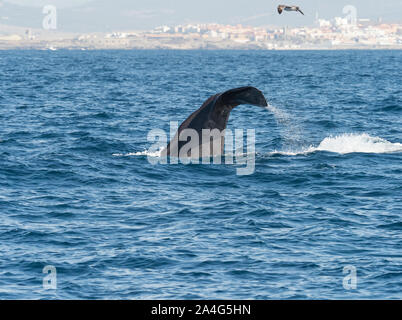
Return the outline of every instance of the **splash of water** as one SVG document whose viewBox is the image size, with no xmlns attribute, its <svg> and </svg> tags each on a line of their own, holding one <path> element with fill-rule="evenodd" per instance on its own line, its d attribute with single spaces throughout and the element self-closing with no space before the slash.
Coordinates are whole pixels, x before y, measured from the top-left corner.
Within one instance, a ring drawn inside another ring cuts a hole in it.
<svg viewBox="0 0 402 320">
<path fill-rule="evenodd" d="M 355 153 L 385 153 L 402 152 L 402 143 L 393 143 L 379 137 L 373 137 L 366 133 L 360 134 L 349 133 L 335 136 L 331 136 L 324 138 L 317 147 L 311 146 L 300 150 L 286 151 L 279 151 L 271 152 L 270 155 L 279 154 L 292 156 L 297 155 L 307 154 L 320 151 L 324 151 L 342 154 Z"/>
<path fill-rule="evenodd" d="M 294 149 L 298 146 L 303 145 L 304 141 L 302 133 L 302 129 L 298 123 L 285 111 L 275 106 L 268 104 L 269 105 L 265 108 L 269 111 L 274 115 L 276 121 L 280 126 L 280 132 L 284 150 L 290 150 Z"/>
<path fill-rule="evenodd" d="M 343 154 L 358 152 L 365 153 L 385 153 L 398 152 L 402 151 L 402 143 L 393 143 L 379 137 L 374 137 L 364 133 L 362 134 L 346 134 L 340 135 L 333 137 L 328 137 L 324 139 L 316 149 L 318 151 L 324 151 L 335 152 Z"/>
</svg>

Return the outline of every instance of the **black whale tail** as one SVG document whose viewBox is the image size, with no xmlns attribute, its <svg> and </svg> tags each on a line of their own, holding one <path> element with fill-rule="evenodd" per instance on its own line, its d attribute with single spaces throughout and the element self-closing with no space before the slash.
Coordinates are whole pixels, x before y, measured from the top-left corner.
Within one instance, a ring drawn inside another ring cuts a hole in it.
<svg viewBox="0 0 402 320">
<path fill-rule="evenodd" d="M 191 114 L 180 126 L 177 132 L 166 148 L 162 150 L 161 156 L 174 156 L 178 157 L 183 146 L 187 145 L 189 137 L 185 136 L 183 141 L 180 137 L 182 132 L 186 129 L 192 129 L 192 132 L 198 134 L 198 138 L 195 142 L 199 152 L 195 157 L 199 157 L 203 148 L 211 149 L 211 145 L 205 146 L 201 138 L 204 129 L 210 130 L 217 129 L 221 132 L 225 129 L 232 109 L 239 105 L 244 104 L 252 105 L 262 107 L 266 107 L 268 104 L 262 92 L 256 88 L 248 86 L 229 90 L 212 96 L 204 102 L 202 106 Z M 220 136 L 221 144 L 221 149 L 215 154 L 213 150 L 211 154 L 212 156 L 223 154 L 224 146 L 224 136 Z M 193 156 L 192 152 L 185 150 L 188 156 Z"/>
<path fill-rule="evenodd" d="M 247 87 L 236 88 L 227 91 L 223 93 L 219 96 L 218 101 L 223 105 L 234 107 L 243 104 L 256 105 L 254 106 L 267 107 L 267 102 L 262 92 L 254 87 L 247 86 Z"/>
</svg>

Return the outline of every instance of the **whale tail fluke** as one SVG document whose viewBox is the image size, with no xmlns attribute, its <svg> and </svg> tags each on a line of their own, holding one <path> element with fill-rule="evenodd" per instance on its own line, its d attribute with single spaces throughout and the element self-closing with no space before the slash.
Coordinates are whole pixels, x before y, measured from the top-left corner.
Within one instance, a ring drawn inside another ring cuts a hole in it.
<svg viewBox="0 0 402 320">
<path fill-rule="evenodd" d="M 233 106 L 237 106 L 243 104 L 248 104 L 262 107 L 266 107 L 267 105 L 266 99 L 261 91 L 253 87 L 247 86 L 249 87 L 242 87 L 229 90 L 221 94 L 218 101 L 218 104 Z"/>
<path fill-rule="evenodd" d="M 251 86 L 232 89 L 212 96 L 206 100 L 200 108 L 192 113 L 180 126 L 176 134 L 165 149 L 161 152 L 162 156 L 179 155 L 182 147 L 187 144 L 187 140 L 181 140 L 180 137 L 182 132 L 187 129 L 192 129 L 198 136 L 198 147 L 202 144 L 201 138 L 203 129 L 212 130 L 217 129 L 222 133 L 226 128 L 230 113 L 237 105 L 246 104 L 262 107 L 267 107 L 268 105 L 263 93 L 259 90 Z M 222 141 L 220 153 L 223 154 L 224 136 L 221 137 Z"/>
</svg>

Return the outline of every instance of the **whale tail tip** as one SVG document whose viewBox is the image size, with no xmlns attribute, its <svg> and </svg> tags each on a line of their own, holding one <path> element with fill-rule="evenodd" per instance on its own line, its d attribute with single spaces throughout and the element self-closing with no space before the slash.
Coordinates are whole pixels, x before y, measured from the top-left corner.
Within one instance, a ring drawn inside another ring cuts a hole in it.
<svg viewBox="0 0 402 320">
<path fill-rule="evenodd" d="M 248 104 L 257 106 L 264 107 L 268 106 L 267 102 L 262 92 L 254 87 L 248 86 L 246 87 L 242 87 L 229 90 L 221 94 L 221 98 L 223 103 L 229 105 L 233 105 Z"/>
</svg>

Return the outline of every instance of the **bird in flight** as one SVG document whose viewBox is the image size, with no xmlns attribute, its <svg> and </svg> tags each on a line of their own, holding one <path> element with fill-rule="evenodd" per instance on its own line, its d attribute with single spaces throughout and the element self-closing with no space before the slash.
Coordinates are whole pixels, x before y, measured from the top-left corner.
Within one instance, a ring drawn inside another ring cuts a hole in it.
<svg viewBox="0 0 402 320">
<path fill-rule="evenodd" d="M 298 6 L 291 6 L 283 5 L 279 5 L 277 9 L 279 14 L 280 14 L 284 11 L 282 10 L 289 11 L 294 11 L 299 12 L 304 15 L 304 14 L 300 9 Z"/>
</svg>

